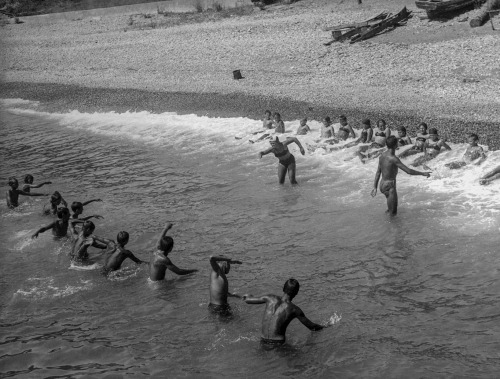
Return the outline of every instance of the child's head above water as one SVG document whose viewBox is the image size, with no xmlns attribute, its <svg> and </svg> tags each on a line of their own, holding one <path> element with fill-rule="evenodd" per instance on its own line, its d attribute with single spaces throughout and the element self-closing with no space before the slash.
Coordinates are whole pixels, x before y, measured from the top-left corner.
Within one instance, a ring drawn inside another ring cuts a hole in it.
<svg viewBox="0 0 500 379">
<path fill-rule="evenodd" d="M 377 127 L 380 129 L 385 129 L 386 127 L 386 121 L 383 119 L 379 119 L 377 122 Z"/>
<path fill-rule="evenodd" d="M 57 209 L 57 217 L 61 219 L 65 219 L 69 218 L 70 214 L 69 209 L 65 207 L 64 207 Z"/>
<path fill-rule="evenodd" d="M 283 288 L 283 292 L 289 296 L 291 300 L 292 299 L 298 294 L 300 287 L 299 283 L 296 279 L 290 278 L 285 283 Z"/>
<path fill-rule="evenodd" d="M 468 140 L 469 144 L 473 146 L 477 145 L 477 144 L 479 140 L 479 136 L 475 133 L 471 133 L 468 138 Z"/>
<path fill-rule="evenodd" d="M 394 149 L 397 147 L 398 143 L 398 142 L 397 138 L 393 135 L 392 135 L 388 137 L 387 137 L 386 141 L 386 145 L 388 149 Z"/>
<path fill-rule="evenodd" d="M 362 122 L 362 124 L 364 129 L 368 129 L 371 128 L 371 123 L 370 119 L 364 119 Z"/>
<path fill-rule="evenodd" d="M 421 122 L 419 125 L 420 130 L 422 134 L 426 134 L 427 132 L 428 126 L 425 122 Z"/>
<path fill-rule="evenodd" d="M 405 137 L 407 133 L 406 128 L 404 126 L 400 126 L 398 129 L 398 135 L 401 137 Z"/>
<path fill-rule="evenodd" d="M 265 116 L 268 118 L 270 118 L 272 114 L 270 110 L 266 110 L 265 112 Z"/>
<path fill-rule="evenodd" d="M 59 205 L 61 203 L 62 199 L 62 198 L 61 194 L 57 191 L 56 191 L 51 195 L 50 202 L 55 205 Z"/>
<path fill-rule="evenodd" d="M 331 118 L 328 116 L 326 116 L 322 121 L 325 126 L 329 126 L 331 123 Z"/>
<path fill-rule="evenodd" d="M 32 184 L 34 182 L 34 178 L 33 175 L 29 174 L 26 174 L 24 178 L 24 183 L 28 184 Z"/>
<path fill-rule="evenodd" d="M 79 214 L 83 213 L 83 204 L 80 202 L 73 202 L 71 205 L 71 209 L 73 212 L 74 213 L 79 215 Z"/>
<path fill-rule="evenodd" d="M 230 270 L 230 262 L 226 261 L 222 261 L 224 262 L 218 262 L 219 265 L 221 269 L 224 273 L 224 274 L 228 274 Z"/>
<path fill-rule="evenodd" d="M 84 222 L 82 227 L 82 231 L 85 236 L 92 234 L 95 229 L 95 226 L 93 222 L 88 220 Z"/>
<path fill-rule="evenodd" d="M 304 126 L 306 125 L 308 120 L 306 119 L 308 118 L 304 118 L 300 120 L 300 126 Z"/>
<path fill-rule="evenodd" d="M 9 177 L 8 182 L 8 184 L 11 188 L 16 189 L 18 188 L 18 182 L 16 178 L 14 177 Z"/>
<path fill-rule="evenodd" d="M 164 236 L 159 242 L 157 249 L 165 253 L 169 253 L 172 249 L 174 245 L 174 241 L 172 237 L 168 236 Z"/>
<path fill-rule="evenodd" d="M 124 246 L 128 243 L 129 239 L 129 233 L 125 231 L 122 231 L 118 233 L 116 238 L 119 245 Z"/>
</svg>

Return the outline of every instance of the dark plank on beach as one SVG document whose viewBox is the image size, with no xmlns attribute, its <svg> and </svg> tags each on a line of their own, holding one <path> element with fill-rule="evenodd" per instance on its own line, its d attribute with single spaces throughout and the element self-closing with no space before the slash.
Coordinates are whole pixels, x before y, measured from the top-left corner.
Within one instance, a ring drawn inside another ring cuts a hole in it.
<svg viewBox="0 0 500 379">
<path fill-rule="evenodd" d="M 323 28 L 325 29 L 322 30 L 327 31 L 333 31 L 347 29 L 354 28 L 358 28 L 364 26 L 368 26 L 372 23 L 377 23 L 377 20 L 385 19 L 388 13 L 384 11 L 374 16 L 373 17 L 361 22 L 357 23 L 343 24 L 335 26 Z"/>
<path fill-rule="evenodd" d="M 360 41 L 370 38 L 383 31 L 388 28 L 397 26 L 401 22 L 406 20 L 411 17 L 411 11 L 408 11 L 405 6 L 400 12 L 393 16 L 389 17 L 385 20 L 379 25 L 359 34 L 352 37 L 350 42 L 351 44 Z"/>
</svg>

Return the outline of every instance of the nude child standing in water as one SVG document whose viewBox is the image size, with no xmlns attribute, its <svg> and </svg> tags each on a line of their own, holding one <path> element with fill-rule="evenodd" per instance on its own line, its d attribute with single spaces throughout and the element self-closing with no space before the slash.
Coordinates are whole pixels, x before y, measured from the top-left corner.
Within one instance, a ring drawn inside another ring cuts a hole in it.
<svg viewBox="0 0 500 379">
<path fill-rule="evenodd" d="M 382 179 L 380 182 L 380 191 L 386 196 L 387 200 L 388 214 L 397 215 L 398 199 L 396 188 L 396 177 L 398 173 L 398 167 L 410 175 L 420 175 L 428 177 L 430 176 L 430 172 L 420 172 L 409 168 L 402 163 L 399 158 L 395 156 L 395 151 L 398 145 L 398 139 L 394 136 L 389 136 L 386 141 L 387 150 L 379 157 L 379 163 L 374 182 L 374 187 L 371 193 L 372 197 L 375 197 L 377 192 L 377 188 L 381 175 Z"/>
</svg>

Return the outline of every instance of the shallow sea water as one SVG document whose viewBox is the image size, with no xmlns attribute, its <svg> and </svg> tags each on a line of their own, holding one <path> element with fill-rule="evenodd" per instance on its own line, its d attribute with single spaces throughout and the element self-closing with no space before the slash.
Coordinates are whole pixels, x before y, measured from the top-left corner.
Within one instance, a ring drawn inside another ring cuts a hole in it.
<svg viewBox="0 0 500 379">
<path fill-rule="evenodd" d="M 96 235 L 114 238 L 121 229 L 130 232 L 129 249 L 146 261 L 165 222 L 174 222 L 172 261 L 182 268 L 198 268 L 200 272 L 180 278 L 170 273 L 164 282 L 151 283 L 146 268 L 127 260 L 122 269 L 106 279 L 96 265 L 84 268 L 71 263 L 67 254 L 71 245 L 70 239 L 54 241 L 49 231 L 31 241 L 30 235 L 53 220 L 41 212 L 47 198 L 21 198 L 21 206 L 13 211 L 0 204 L 0 377 L 92 377 L 231 378 L 364 377 L 377 378 L 496 377 L 500 369 L 500 248 L 500 181 L 483 188 L 476 179 L 500 163 L 500 152 L 491 152 L 483 165 L 450 172 L 443 164 L 461 156 L 466 145 L 456 145 L 428 165 L 434 170 L 431 180 L 399 173 L 400 210 L 396 218 L 385 215 L 385 198 L 379 194 L 374 200 L 370 195 L 377 162 L 362 165 L 349 149 L 328 154 L 309 137 L 299 137 L 309 150 L 303 157 L 294 145 L 290 148 L 297 158 L 299 186 L 277 185 L 276 160 L 273 156 L 256 157 L 269 143 L 247 143 L 262 122 L 243 118 L 209 118 L 190 115 L 135 113 L 46 113 L 38 111 L 36 103 L 10 99 L 2 101 L 0 141 L 0 178 L 6 191 L 7 177 L 33 173 L 36 183 L 50 179 L 54 184 L 33 191 L 50 193 L 58 189 L 68 202 L 101 198 L 104 202 L 87 205 L 83 215 L 102 214 L 105 219 L 96 221 Z M 310 332 L 295 320 L 288 329 L 286 346 L 276 349 L 266 349 L 259 344 L 262 307 L 230 299 L 235 316 L 229 321 L 208 315 L 209 255 L 222 254 L 242 260 L 245 264 L 233 267 L 228 277 L 231 289 L 239 293 L 280 294 L 284 282 L 291 277 L 298 279 L 302 287 L 295 301 L 313 321 L 324 322 L 336 315 L 337 323 L 322 332 Z M 287 130 L 295 130 L 299 121 L 286 122 Z M 315 134 L 320 124 L 310 121 Z"/>
</svg>

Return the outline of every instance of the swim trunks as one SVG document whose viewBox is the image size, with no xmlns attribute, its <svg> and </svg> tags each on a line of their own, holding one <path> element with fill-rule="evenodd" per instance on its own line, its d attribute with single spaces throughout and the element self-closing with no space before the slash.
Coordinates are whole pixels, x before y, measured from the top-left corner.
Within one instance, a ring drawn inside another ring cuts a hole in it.
<svg viewBox="0 0 500 379">
<path fill-rule="evenodd" d="M 225 304 L 221 305 L 209 303 L 208 307 L 211 312 L 222 316 L 226 316 L 231 315 L 231 309 L 229 304 Z"/>
<path fill-rule="evenodd" d="M 290 164 L 295 164 L 295 159 L 293 155 L 291 153 L 288 158 L 284 160 L 279 159 L 279 164 L 283 165 L 287 170 Z"/>
<path fill-rule="evenodd" d="M 389 195 L 389 193 L 392 188 L 396 189 L 396 181 L 394 180 L 382 180 L 380 183 L 380 192 L 384 194 L 387 198 Z"/>
<path fill-rule="evenodd" d="M 261 344 L 267 345 L 270 346 L 279 346 L 284 344 L 286 339 L 280 340 L 269 339 L 261 337 Z"/>
</svg>

